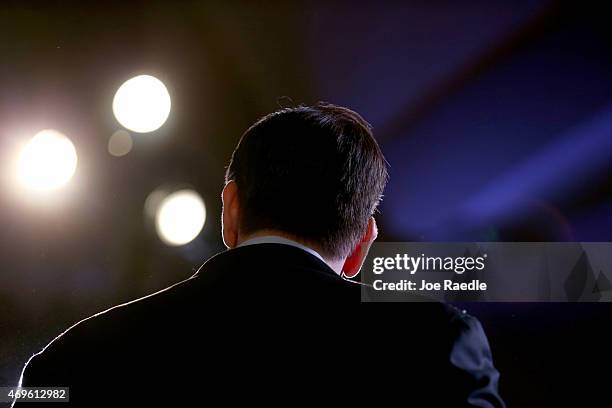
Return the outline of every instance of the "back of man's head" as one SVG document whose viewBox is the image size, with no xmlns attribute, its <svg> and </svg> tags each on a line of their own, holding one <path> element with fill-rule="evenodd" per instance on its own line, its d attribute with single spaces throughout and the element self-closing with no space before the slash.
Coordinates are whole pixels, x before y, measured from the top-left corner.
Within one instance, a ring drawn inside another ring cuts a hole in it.
<svg viewBox="0 0 612 408">
<path fill-rule="evenodd" d="M 323 255 L 330 259 L 340 259 L 347 256 L 360 240 L 381 198 L 388 176 L 385 159 L 373 136 L 370 125 L 357 113 L 344 107 L 321 103 L 314 106 L 301 106 L 283 109 L 263 117 L 245 132 L 234 152 L 226 174 L 226 182 L 234 181 L 237 185 L 240 210 L 240 231 L 244 234 L 253 234 L 260 230 L 281 231 L 291 236 L 316 245 Z"/>
</svg>

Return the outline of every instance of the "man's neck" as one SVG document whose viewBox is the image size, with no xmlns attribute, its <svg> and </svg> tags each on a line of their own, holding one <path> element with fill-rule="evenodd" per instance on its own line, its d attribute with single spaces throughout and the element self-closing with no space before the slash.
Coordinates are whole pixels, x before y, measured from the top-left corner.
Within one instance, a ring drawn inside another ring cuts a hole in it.
<svg viewBox="0 0 612 408">
<path fill-rule="evenodd" d="M 246 236 L 239 236 L 237 246 L 241 246 L 269 242 L 273 242 L 296 246 L 317 257 L 327 264 L 327 265 L 339 275 L 342 275 L 342 269 L 345 260 L 331 260 L 323 256 L 316 246 L 302 240 L 280 231 L 272 230 L 262 230 Z"/>
</svg>

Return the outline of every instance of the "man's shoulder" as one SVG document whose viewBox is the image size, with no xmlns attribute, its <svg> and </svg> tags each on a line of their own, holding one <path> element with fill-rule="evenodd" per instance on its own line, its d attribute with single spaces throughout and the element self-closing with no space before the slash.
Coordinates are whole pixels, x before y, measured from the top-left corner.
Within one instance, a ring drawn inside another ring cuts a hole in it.
<svg viewBox="0 0 612 408">
<path fill-rule="evenodd" d="M 109 381 L 116 381 L 121 384 L 128 385 L 130 373 L 143 372 L 155 365 L 156 352 L 166 346 L 177 349 L 177 344 L 169 344 L 170 333 L 173 329 L 169 322 L 174 321 L 176 325 L 186 322 L 179 296 L 191 290 L 191 278 L 160 291 L 135 300 L 117 305 L 81 320 L 69 327 L 49 342 L 43 349 L 31 356 L 23 367 L 20 382 L 22 386 L 68 386 L 89 397 L 87 406 L 96 406 L 95 400 L 98 393 L 105 393 L 104 388 L 109 386 Z M 102 394 L 100 400 L 106 403 L 110 397 Z"/>
<path fill-rule="evenodd" d="M 189 326 L 197 327 L 202 320 L 213 322 L 222 317 L 213 306 L 220 303 L 229 306 L 223 309 L 223 315 L 252 314 L 267 306 L 278 305 L 279 300 L 296 305 L 305 306 L 304 300 L 308 299 L 310 305 L 332 301 L 352 300 L 359 303 L 359 285 L 345 280 L 325 270 L 312 255 L 306 253 L 304 257 L 299 248 L 268 248 L 264 245 L 257 245 L 261 248 L 247 248 L 222 252 L 210 258 L 189 278 L 149 295 L 111 307 L 75 323 L 52 340 L 41 352 L 37 353 L 35 360 L 40 362 L 67 353 L 71 355 L 82 353 L 85 359 L 100 354 L 90 352 L 97 350 L 119 350 L 144 341 L 147 336 L 162 338 L 180 335 L 180 330 L 189 330 Z M 278 261 L 296 261 L 283 268 Z M 277 259 L 270 259 L 271 254 L 277 254 Z M 248 308 L 241 307 L 248 304 Z"/>
<path fill-rule="evenodd" d="M 71 326 L 52 341 L 49 345 L 59 344 L 62 342 L 67 342 L 74 337 L 85 337 L 85 335 L 94 339 L 103 339 L 105 334 L 110 330 L 121 333 L 120 329 L 129 328 L 133 329 L 142 324 L 145 316 L 152 317 L 158 317 L 162 307 L 166 308 L 166 314 L 176 307 L 176 301 L 180 296 L 180 292 L 184 292 L 187 288 L 190 280 L 186 280 L 149 295 L 110 307 L 98 313 L 96 313 L 79 321 Z"/>
</svg>

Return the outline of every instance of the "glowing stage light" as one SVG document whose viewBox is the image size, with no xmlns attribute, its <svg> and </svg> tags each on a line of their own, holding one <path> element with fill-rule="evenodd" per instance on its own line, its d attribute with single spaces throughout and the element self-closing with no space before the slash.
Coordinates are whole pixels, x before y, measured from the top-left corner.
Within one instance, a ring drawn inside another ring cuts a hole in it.
<svg viewBox="0 0 612 408">
<path fill-rule="evenodd" d="M 171 107 L 171 99 L 166 87 L 159 79 L 149 75 L 141 75 L 130 79 L 121 85 L 114 97 L 113 104 L 113 111 L 116 118 L 120 124 L 126 128 L 135 132 L 142 133 L 152 132 L 162 126 L 168 118 Z"/>
<path fill-rule="evenodd" d="M 187 244 L 197 237 L 204 225 L 206 217 L 206 212 L 204 203 L 201 197 L 193 190 L 180 190 L 169 195 L 163 199 L 158 208 L 156 214 L 156 228 L 158 235 L 163 242 L 172 246 L 177 246 Z"/>
<path fill-rule="evenodd" d="M 74 174 L 77 166 L 77 154 L 73 144 L 66 136 L 55 130 L 46 129 L 39 132 L 29 141 L 21 151 L 17 165 L 17 175 L 19 183 L 30 190 L 46 191 L 56 189 L 68 183 Z"/>
<path fill-rule="evenodd" d="M 110 138 L 108 144 L 108 150 L 111 155 L 118 157 L 124 156 L 130 152 L 133 146 L 133 142 L 131 136 L 127 131 L 123 130 L 117 130 Z"/>
</svg>

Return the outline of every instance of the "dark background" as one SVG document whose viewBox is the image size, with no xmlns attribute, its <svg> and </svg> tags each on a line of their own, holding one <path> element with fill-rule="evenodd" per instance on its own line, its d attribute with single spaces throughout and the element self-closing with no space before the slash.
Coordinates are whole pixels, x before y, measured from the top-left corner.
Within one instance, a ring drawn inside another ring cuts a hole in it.
<svg viewBox="0 0 612 408">
<path fill-rule="evenodd" d="M 113 304 L 143 295 L 186 277 L 208 256 L 223 249 L 220 237 L 220 194 L 225 166 L 241 133 L 257 118 L 281 106 L 326 101 L 351 107 L 370 121 L 390 164 L 391 180 L 378 217 L 381 241 L 611 241 L 612 213 L 612 35 L 607 11 L 595 4 L 538 1 L 384 2 L 126 2 L 74 3 L 50 2 L 3 2 L 0 6 L 0 163 L 5 174 L 14 140 L 44 128 L 57 128 L 70 137 L 79 153 L 79 167 L 70 185 L 52 198 L 37 200 L 8 193 L 3 184 L 0 193 L 0 384 L 13 385 L 25 360 L 70 323 Z M 561 402 L 606 398 L 596 379 L 608 367 L 605 337 L 612 315 L 608 304 L 472 304 L 465 307 L 480 318 L 489 335 L 497 365 L 502 373 L 501 392 L 511 406 L 558 406 Z M 152 134 L 133 134 L 134 148 L 127 156 L 116 158 L 107 153 L 108 137 L 119 128 L 110 108 L 115 90 L 126 80 L 138 74 L 152 74 L 164 81 L 173 99 L 169 122 Z M 176 189 L 186 186 L 196 189 L 205 199 L 208 217 L 200 237 L 184 247 L 164 246 L 142 209 L 149 193 L 160 186 Z"/>
</svg>

